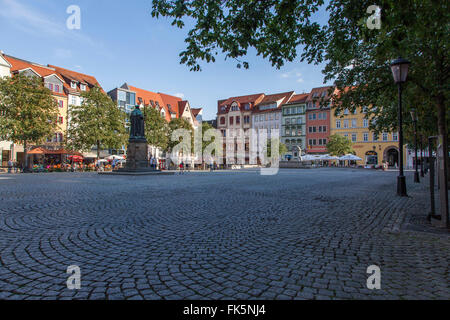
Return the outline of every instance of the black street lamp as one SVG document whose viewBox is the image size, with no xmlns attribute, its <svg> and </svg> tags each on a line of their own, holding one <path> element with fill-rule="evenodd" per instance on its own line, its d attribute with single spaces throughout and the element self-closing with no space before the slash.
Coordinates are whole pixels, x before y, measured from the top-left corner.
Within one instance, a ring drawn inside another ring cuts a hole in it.
<svg viewBox="0 0 450 320">
<path fill-rule="evenodd" d="M 423 146 L 423 135 L 420 135 L 420 150 L 421 166 L 420 171 L 421 177 L 424 177 L 424 164 L 423 153 L 424 155 Z"/>
<path fill-rule="evenodd" d="M 411 117 L 414 125 L 414 129 L 415 149 L 415 165 L 414 182 L 416 183 L 420 183 L 418 167 L 418 151 L 417 144 L 418 146 L 417 137 L 417 124 L 418 118 L 415 109 L 411 109 L 410 114 L 411 112 Z"/>
<path fill-rule="evenodd" d="M 402 108 L 402 84 L 406 82 L 409 69 L 410 62 L 409 61 L 399 57 L 399 58 L 391 63 L 391 68 L 394 80 L 394 81 L 398 86 L 398 112 L 399 134 L 399 174 L 397 184 L 397 194 L 400 196 L 407 196 L 406 183 L 403 166 L 403 132 L 402 125 L 403 127 Z"/>
</svg>

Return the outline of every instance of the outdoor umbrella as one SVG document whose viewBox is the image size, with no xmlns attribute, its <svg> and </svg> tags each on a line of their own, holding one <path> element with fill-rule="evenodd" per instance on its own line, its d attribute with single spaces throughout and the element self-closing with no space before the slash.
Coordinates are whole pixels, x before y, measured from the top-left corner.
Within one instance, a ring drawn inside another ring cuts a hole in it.
<svg viewBox="0 0 450 320">
<path fill-rule="evenodd" d="M 362 159 L 354 155 L 350 154 L 344 156 L 339 158 L 339 160 L 344 161 L 362 161 Z"/>
<path fill-rule="evenodd" d="M 108 160 L 124 160 L 124 157 L 116 155 L 112 155 L 106 158 Z"/>
</svg>

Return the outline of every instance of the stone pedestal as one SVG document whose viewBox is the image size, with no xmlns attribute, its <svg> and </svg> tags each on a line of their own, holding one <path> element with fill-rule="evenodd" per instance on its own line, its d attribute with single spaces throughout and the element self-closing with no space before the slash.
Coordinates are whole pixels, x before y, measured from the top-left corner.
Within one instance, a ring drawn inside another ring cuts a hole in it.
<svg viewBox="0 0 450 320">
<path fill-rule="evenodd" d="M 125 170 L 133 171 L 142 170 L 150 170 L 148 158 L 148 145 L 146 141 L 130 141 L 128 146 L 127 153 L 127 158 Z"/>
</svg>

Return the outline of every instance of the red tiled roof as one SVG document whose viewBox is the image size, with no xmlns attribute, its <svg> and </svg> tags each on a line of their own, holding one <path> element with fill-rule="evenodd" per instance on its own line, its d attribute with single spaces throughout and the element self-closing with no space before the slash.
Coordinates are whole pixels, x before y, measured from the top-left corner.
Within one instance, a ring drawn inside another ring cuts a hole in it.
<svg viewBox="0 0 450 320">
<path fill-rule="evenodd" d="M 230 103 L 236 102 L 240 105 L 248 103 L 252 103 L 252 102 L 256 104 L 256 101 L 262 97 L 266 96 L 265 95 L 264 93 L 260 93 L 258 94 L 254 94 L 250 95 L 233 97 L 226 100 L 220 104 L 220 106 L 227 105 L 232 104 Z"/>
<path fill-rule="evenodd" d="M 283 93 L 273 94 L 265 96 L 263 100 L 258 104 L 256 106 L 254 112 L 270 112 L 277 111 L 281 110 L 282 106 L 289 101 L 294 94 L 296 92 L 292 91 L 291 92 L 287 92 Z M 280 104 L 278 105 L 276 109 L 260 110 L 259 107 L 267 104 L 274 103 L 279 101 L 282 100 Z"/>
<path fill-rule="evenodd" d="M 149 91 L 132 86 L 128 85 L 128 87 L 131 91 L 136 92 L 137 101 L 139 101 L 139 98 L 142 99 L 142 103 L 145 105 L 149 105 L 152 100 L 156 106 L 156 102 L 159 104 L 160 108 L 164 108 L 165 112 L 166 119 L 169 123 L 172 119 L 171 114 L 175 114 L 178 119 L 182 113 L 180 113 L 179 104 L 183 99 L 177 97 L 162 93 L 157 93 Z"/>
<path fill-rule="evenodd" d="M 158 104 L 160 108 L 164 108 L 166 121 L 170 122 L 171 118 L 171 115 L 160 94 L 135 87 L 128 85 L 128 88 L 132 91 L 136 93 L 136 98 L 139 103 L 141 99 L 144 105 L 151 105 L 152 100 L 156 108 L 156 103 Z"/>
<path fill-rule="evenodd" d="M 335 88 L 332 86 L 327 86 L 325 87 L 313 88 L 310 93 L 306 101 L 309 102 L 314 100 L 316 101 L 322 99 L 327 100 L 330 98 L 329 91 L 329 90 Z M 325 97 L 322 97 L 322 93 L 325 92 Z"/>
<path fill-rule="evenodd" d="M 11 56 L 5 55 L 4 54 L 5 59 L 12 65 L 11 72 L 14 72 L 30 68 L 42 77 L 46 77 L 50 75 L 57 74 L 55 69 L 36 64 L 31 62 L 20 59 Z"/>
<path fill-rule="evenodd" d="M 54 75 L 61 78 L 57 71 L 53 68 L 41 65 L 10 56 L 6 55 L 2 56 L 12 65 L 11 69 L 11 73 L 17 72 L 22 70 L 29 69 L 33 70 L 36 73 L 42 78 Z M 52 96 L 53 95 L 64 97 L 67 95 L 63 92 L 59 93 L 52 92 Z M 62 78 L 63 83 L 64 85 L 64 81 Z"/>
<path fill-rule="evenodd" d="M 195 118 L 199 115 L 198 114 L 202 111 L 202 108 L 191 108 L 192 113 Z"/>
<path fill-rule="evenodd" d="M 182 101 L 182 99 L 181 98 L 166 94 L 162 93 L 158 93 L 160 96 L 162 100 L 164 105 L 166 106 L 167 110 L 169 110 L 168 106 L 170 105 L 171 109 L 172 112 L 176 114 L 176 118 L 178 118 L 182 115 L 181 114 L 179 110 L 178 103 Z"/>
<path fill-rule="evenodd" d="M 298 95 L 293 95 L 291 99 L 286 103 L 285 104 L 303 103 L 305 103 L 309 95 L 310 94 L 296 94 Z"/>
<path fill-rule="evenodd" d="M 71 88 L 71 82 L 74 81 L 87 85 L 87 90 L 94 86 L 96 86 L 103 90 L 101 86 L 95 77 L 70 70 L 52 65 L 47 66 L 55 69 L 60 78 L 64 81 L 64 86 L 69 93 L 77 92 L 81 92 L 80 88 L 75 89 Z"/>
<path fill-rule="evenodd" d="M 218 101 L 218 113 L 221 114 L 226 113 L 228 112 L 230 107 L 233 102 L 236 102 L 240 108 L 243 108 L 245 104 L 249 103 L 252 104 L 252 107 L 257 104 L 264 99 L 265 95 L 264 93 L 258 93 L 260 94 L 255 94 L 243 96 L 239 96 L 226 99 Z M 224 111 L 221 111 L 221 106 L 225 106 L 228 108 Z"/>
</svg>

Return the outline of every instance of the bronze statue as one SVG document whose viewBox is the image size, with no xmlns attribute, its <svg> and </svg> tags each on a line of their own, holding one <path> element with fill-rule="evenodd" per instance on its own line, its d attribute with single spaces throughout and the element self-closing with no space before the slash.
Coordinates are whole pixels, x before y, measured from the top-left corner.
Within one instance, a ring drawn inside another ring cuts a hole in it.
<svg viewBox="0 0 450 320">
<path fill-rule="evenodd" d="M 139 108 L 138 104 L 132 112 L 130 118 L 131 125 L 130 132 L 130 141 L 133 140 L 145 140 L 145 134 L 144 117 L 141 111 L 140 110 L 140 106 Z"/>
</svg>

